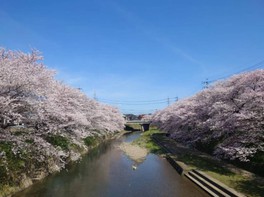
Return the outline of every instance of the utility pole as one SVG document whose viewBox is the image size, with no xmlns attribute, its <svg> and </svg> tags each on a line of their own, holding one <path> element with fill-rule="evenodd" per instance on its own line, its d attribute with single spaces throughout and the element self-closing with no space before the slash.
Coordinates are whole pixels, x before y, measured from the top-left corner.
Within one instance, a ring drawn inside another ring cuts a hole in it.
<svg viewBox="0 0 264 197">
<path fill-rule="evenodd" d="M 170 104 L 170 98 L 168 96 L 167 101 L 169 107 Z"/>
<path fill-rule="evenodd" d="M 206 80 L 202 82 L 203 86 L 204 84 L 203 89 L 207 89 L 209 87 L 209 83 L 208 78 Z"/>
<path fill-rule="evenodd" d="M 178 97 L 175 97 L 175 102 L 179 101 L 178 100 Z"/>
</svg>

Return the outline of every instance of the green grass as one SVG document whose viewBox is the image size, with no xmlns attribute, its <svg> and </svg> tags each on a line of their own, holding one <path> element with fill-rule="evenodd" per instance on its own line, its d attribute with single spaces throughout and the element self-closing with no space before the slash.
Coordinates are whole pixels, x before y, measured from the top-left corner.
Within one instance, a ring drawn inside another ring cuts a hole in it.
<svg viewBox="0 0 264 197">
<path fill-rule="evenodd" d="M 96 137 L 92 136 L 89 136 L 83 139 L 86 146 L 92 146 L 96 145 L 98 141 Z"/>
<path fill-rule="evenodd" d="M 247 195 L 248 196 L 256 197 L 260 197 L 264 195 L 264 191 L 263 180 L 258 180 L 262 178 L 258 178 L 254 177 L 242 173 L 244 172 L 239 169 L 234 167 L 234 170 L 224 167 L 226 165 L 221 162 L 222 161 L 217 161 L 188 153 L 182 155 L 177 157 L 178 160 L 186 164 L 189 168 L 193 169 L 197 169 L 202 171 L 214 178 L 218 180 L 228 186 L 235 189 L 236 190 Z"/>
<path fill-rule="evenodd" d="M 47 142 L 49 142 L 51 144 L 55 146 L 59 146 L 60 147 L 64 150 L 69 150 L 69 144 L 70 144 L 69 140 L 65 137 L 58 135 L 51 135 L 46 137 Z"/>
<path fill-rule="evenodd" d="M 156 134 L 154 133 L 159 133 L 160 131 L 154 128 L 150 128 L 150 130 L 142 133 L 139 138 L 138 138 L 131 143 L 134 144 L 135 144 L 145 148 L 149 150 L 149 152 L 157 154 L 161 154 L 165 152 L 151 139 L 151 135 Z"/>
<path fill-rule="evenodd" d="M 239 192 L 246 194 L 247 196 L 258 197 L 262 197 L 264 193 L 264 189 L 263 180 L 259 180 L 263 178 L 252 176 L 248 176 L 240 172 L 229 174 L 231 175 L 228 175 L 224 173 L 217 173 L 213 171 L 209 170 L 202 170 L 206 173 L 212 177 L 218 180 L 228 186 L 232 188 L 233 188 Z"/>
<path fill-rule="evenodd" d="M 218 173 L 229 176 L 234 175 L 234 173 L 222 165 L 218 161 L 207 158 L 201 156 L 186 152 L 183 151 L 182 154 L 178 155 L 177 156 L 177 160 L 178 160 L 186 164 L 189 168 L 190 169 L 198 169 L 204 171 L 211 171 L 216 173 L 216 174 Z"/>
</svg>

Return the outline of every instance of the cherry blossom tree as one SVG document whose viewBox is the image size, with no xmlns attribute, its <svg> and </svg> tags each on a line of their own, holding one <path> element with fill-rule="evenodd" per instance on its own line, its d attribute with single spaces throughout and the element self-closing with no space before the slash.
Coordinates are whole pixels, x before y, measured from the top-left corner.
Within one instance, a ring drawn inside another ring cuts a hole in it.
<svg viewBox="0 0 264 197">
<path fill-rule="evenodd" d="M 228 159 L 238 159 L 241 161 L 249 161 L 257 155 L 263 155 L 264 149 L 264 69 L 236 75 L 228 79 L 217 83 L 202 91 L 190 98 L 177 102 L 153 115 L 152 122 L 161 129 L 170 133 L 173 138 L 181 142 L 198 148 L 202 146 L 206 147 L 211 146 L 212 150 L 207 149 L 217 156 Z"/>
<path fill-rule="evenodd" d="M 24 167 L 28 173 L 32 170 L 36 172 L 35 165 L 46 168 L 48 173 L 61 169 L 70 160 L 75 160 L 81 156 L 79 150 L 88 149 L 83 140 L 89 136 L 108 135 L 119 131 L 124 128 L 124 118 L 118 109 L 98 102 L 88 97 L 78 89 L 69 86 L 55 79 L 55 71 L 47 68 L 42 62 L 42 58 L 39 52 L 34 50 L 30 53 L 25 53 L 18 51 L 0 49 L 0 166 L 4 165 L 7 175 L 13 177 L 22 177 L 20 171 L 9 169 L 8 156 L 13 155 L 13 157 L 26 163 Z M 12 129 L 12 125 L 24 124 L 23 130 Z M 16 176 L 10 175 L 17 172 Z M 74 149 L 77 145 L 80 148 Z M 13 180 L 17 182 L 21 180 Z M 3 149 L 1 147 L 8 147 Z"/>
<path fill-rule="evenodd" d="M 30 54 L 26 54 L 21 52 L 17 52 L 9 51 L 4 49 L 0 49 L 0 88 L 1 108 L 0 115 L 1 123 L 1 127 L 5 127 L 9 125 L 6 124 L 12 124 L 15 122 L 27 121 L 25 120 L 30 117 L 34 110 L 32 106 L 37 103 L 37 101 L 46 96 L 46 89 L 45 85 L 48 85 L 52 79 L 54 75 L 54 71 L 47 69 L 43 64 L 38 62 L 42 59 L 38 51 L 34 51 Z"/>
</svg>

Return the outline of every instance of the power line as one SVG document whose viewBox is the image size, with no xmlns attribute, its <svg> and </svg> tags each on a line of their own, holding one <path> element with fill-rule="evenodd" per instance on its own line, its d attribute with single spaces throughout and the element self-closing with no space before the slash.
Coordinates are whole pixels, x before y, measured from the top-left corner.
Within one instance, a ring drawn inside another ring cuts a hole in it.
<svg viewBox="0 0 264 197">
<path fill-rule="evenodd" d="M 146 105 L 159 104 L 168 103 L 168 99 L 170 102 L 170 99 L 177 101 L 178 101 L 178 97 L 170 97 L 172 98 L 167 98 L 154 100 L 144 101 L 121 101 L 106 99 L 100 98 L 98 99 L 99 101 L 111 104 L 126 105 Z"/>
<path fill-rule="evenodd" d="M 144 108 L 146 109 L 138 108 L 130 108 L 120 107 L 120 110 L 127 111 L 154 111 L 158 109 L 156 108 Z"/>
<path fill-rule="evenodd" d="M 156 111 L 157 110 L 122 110 L 122 109 L 120 110 L 126 113 L 152 113 Z"/>
<path fill-rule="evenodd" d="M 241 73 L 247 71 L 254 69 L 260 68 L 264 66 L 264 60 L 261 60 L 261 61 L 248 67 L 247 67 L 236 72 L 231 74 L 222 76 L 218 78 L 208 81 L 210 83 L 223 79 L 230 77 L 232 75 Z"/>
<path fill-rule="evenodd" d="M 161 101 L 163 102 L 159 102 L 147 103 L 125 103 L 111 102 L 103 102 L 106 103 L 110 104 L 123 105 L 151 105 L 160 104 L 164 104 L 168 102 L 166 101 Z M 98 100 L 102 102 L 104 101 Z"/>
<path fill-rule="evenodd" d="M 238 74 L 243 72 L 253 70 L 251 69 L 256 69 L 260 68 L 264 66 L 264 60 L 261 60 L 261 61 L 248 67 L 247 67 L 236 72 L 228 75 L 224 75 L 215 79 L 209 80 L 207 79 L 201 83 L 204 85 L 204 88 L 208 88 L 210 83 L 211 83 L 227 78 L 233 75 Z"/>
<path fill-rule="evenodd" d="M 146 114 L 153 113 L 159 109 L 162 108 L 166 107 L 166 103 L 168 106 L 174 101 L 176 102 L 180 99 L 177 97 L 170 97 L 162 99 L 144 100 L 129 100 L 131 101 L 125 100 L 114 100 L 110 99 L 100 98 L 97 97 L 97 100 L 104 103 L 116 106 L 117 107 L 125 114 Z M 150 106 L 151 107 L 146 107 L 146 106 Z M 132 106 L 131 107 L 131 108 L 128 107 Z M 133 108 L 135 109 L 130 109 Z"/>
<path fill-rule="evenodd" d="M 114 100 L 102 98 L 98 99 L 101 101 L 114 102 L 130 103 L 142 103 L 157 102 L 165 101 L 168 99 L 166 98 L 162 99 L 150 100 L 140 100 L 142 101 L 137 100 L 133 100 L 127 101 L 129 100 L 125 101 L 127 100 L 122 101 L 118 100 Z M 171 97 L 170 99 L 177 98 L 175 97 Z"/>
</svg>

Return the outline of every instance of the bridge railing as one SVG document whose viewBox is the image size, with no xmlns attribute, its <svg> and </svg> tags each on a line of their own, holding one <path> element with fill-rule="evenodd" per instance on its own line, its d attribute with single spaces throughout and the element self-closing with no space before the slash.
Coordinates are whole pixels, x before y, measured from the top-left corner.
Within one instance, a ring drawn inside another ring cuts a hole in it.
<svg viewBox="0 0 264 197">
<path fill-rule="evenodd" d="M 143 124 L 150 124 L 150 121 L 134 120 L 129 120 L 131 121 L 126 121 L 126 124 L 132 124 L 130 123 L 134 124 L 132 123 Z"/>
</svg>

